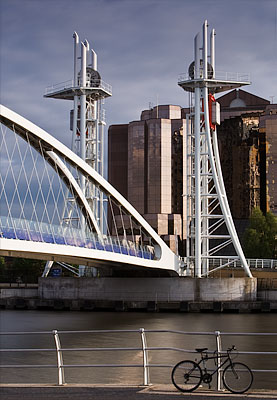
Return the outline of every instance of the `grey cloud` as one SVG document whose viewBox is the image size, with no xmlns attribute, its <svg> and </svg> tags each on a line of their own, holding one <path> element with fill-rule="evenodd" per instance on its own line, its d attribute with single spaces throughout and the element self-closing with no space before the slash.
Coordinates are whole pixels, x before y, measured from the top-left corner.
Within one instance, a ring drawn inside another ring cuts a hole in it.
<svg viewBox="0 0 277 400">
<path fill-rule="evenodd" d="M 78 31 L 81 40 L 87 38 L 98 54 L 99 67 L 102 78 L 113 86 L 113 97 L 106 100 L 107 124 L 122 123 L 138 119 L 141 109 L 147 108 L 149 102 L 156 103 L 157 94 L 160 103 L 171 103 L 186 106 L 188 97 L 177 85 L 178 74 L 186 71 L 193 57 L 193 39 L 196 33 L 201 30 L 203 20 L 207 18 L 211 27 L 216 28 L 217 64 L 219 70 L 251 73 L 253 85 L 246 89 L 262 97 L 268 98 L 276 93 L 276 29 L 274 17 L 276 10 L 276 2 L 270 1 L 262 2 L 258 0 L 233 1 L 201 0 L 194 1 L 168 0 L 111 0 L 47 0 L 11 0 L 0 3 L 5 20 L 5 28 L 2 27 L 1 56 L 1 101 L 11 108 L 27 117 L 65 142 L 69 143 L 69 111 L 72 105 L 68 102 L 43 98 L 44 88 L 48 85 L 72 78 L 72 34 L 74 30 Z"/>
</svg>

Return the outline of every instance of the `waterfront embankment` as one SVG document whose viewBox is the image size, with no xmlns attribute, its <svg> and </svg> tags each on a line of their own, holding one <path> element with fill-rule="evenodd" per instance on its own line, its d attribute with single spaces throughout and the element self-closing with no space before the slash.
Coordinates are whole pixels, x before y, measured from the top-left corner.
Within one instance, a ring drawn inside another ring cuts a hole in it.
<svg viewBox="0 0 277 400">
<path fill-rule="evenodd" d="M 47 278 L 40 278 L 37 287 L 0 285 L 0 307 L 7 309 L 14 309 L 41 310 L 46 309 L 80 311 L 110 311 L 187 312 L 236 313 L 265 312 L 277 312 L 277 287 L 261 285 L 257 283 L 257 278 L 252 279 L 240 277 L 234 278 L 222 278 L 198 279 L 174 277 L 167 278 L 74 278 L 51 277 Z"/>
<path fill-rule="evenodd" d="M 240 399 L 255 400 L 271 399 L 277 400 L 277 390 L 272 390 L 264 391 L 260 390 L 250 391 L 244 394 L 234 394 L 227 392 L 217 392 L 209 390 L 198 390 L 192 393 L 180 393 L 171 385 L 163 385 L 142 386 L 122 386 L 106 385 L 102 386 L 96 385 L 69 385 L 61 387 L 46 385 L 0 385 L 0 395 L 1 399 L 10 400 L 14 400 L 19 398 L 23 400 L 33 400 L 37 399 L 44 400 L 70 400 L 74 399 L 83 400 L 106 400 L 110 399 L 115 400 L 165 400 L 183 398 L 187 400 L 236 400 Z"/>
<path fill-rule="evenodd" d="M 277 313 L 277 301 L 209 301 L 204 302 L 186 301 L 158 301 L 160 300 L 148 301 L 102 300 L 44 300 L 36 298 L 6 298 L 0 300 L 0 307 L 9 310 L 43 310 L 66 311 L 107 311 L 126 312 L 130 311 L 153 312 L 161 312 L 202 313 Z"/>
<path fill-rule="evenodd" d="M 277 390 L 276 377 L 276 314 L 268 313 L 250 313 L 246 314 L 232 313 L 193 313 L 109 312 L 33 310 L 0 310 L 1 349 L 1 369 L 0 374 L 2 384 L 26 385 L 39 384 L 56 386 L 60 380 L 60 376 L 57 361 L 57 351 L 54 338 L 56 330 L 59 335 L 64 366 L 64 382 L 66 386 L 83 385 L 141 385 L 145 384 L 144 354 L 142 336 L 146 339 L 149 374 L 148 383 L 155 385 L 166 384 L 171 386 L 171 372 L 174 365 L 182 359 L 195 359 L 194 348 L 206 347 L 213 352 L 219 343 L 218 338 L 220 333 L 222 350 L 234 345 L 240 354 L 235 359 L 249 366 L 253 372 L 254 380 L 250 391 L 261 390 Z M 216 389 L 216 376 L 212 383 L 212 389 Z M 210 368 L 215 368 L 213 362 Z M 208 387 L 204 384 L 203 389 Z"/>
</svg>

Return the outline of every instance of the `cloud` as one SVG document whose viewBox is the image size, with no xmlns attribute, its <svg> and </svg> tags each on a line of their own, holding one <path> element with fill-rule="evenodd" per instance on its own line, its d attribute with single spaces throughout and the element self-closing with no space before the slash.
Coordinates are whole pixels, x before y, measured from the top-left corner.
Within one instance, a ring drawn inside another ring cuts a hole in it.
<svg viewBox="0 0 277 400">
<path fill-rule="evenodd" d="M 252 85 L 245 88 L 249 92 L 268 99 L 273 95 L 277 103 L 277 52 L 276 1 L 241 0 L 79 0 L 0 0 L 0 50 L 1 54 L 0 67 L 0 87 L 1 103 L 27 118 L 67 145 L 71 145 L 71 132 L 69 128 L 69 112 L 73 106 L 72 102 L 44 98 L 45 86 L 72 79 L 73 75 L 73 46 L 72 33 L 77 30 L 81 40 L 87 39 L 98 54 L 98 65 L 102 79 L 113 86 L 113 96 L 105 101 L 107 125 L 106 134 L 109 125 L 126 123 L 140 119 L 141 111 L 148 108 L 150 104 L 176 104 L 186 107 L 188 103 L 188 96 L 177 84 L 179 74 L 186 72 L 193 58 L 193 40 L 197 32 L 201 32 L 203 21 L 208 18 L 209 28 L 216 28 L 216 64 L 218 70 L 232 72 L 246 72 L 251 74 Z M 6 170 L 8 165 L 7 158 L 1 158 L 1 172 Z M 26 169 L 32 172 L 32 158 L 26 161 Z M 7 186 L 12 196 L 14 192 L 11 178 Z M 19 157 L 17 171 L 20 171 Z"/>
<path fill-rule="evenodd" d="M 253 85 L 246 89 L 262 97 L 268 98 L 276 93 L 276 1 L 243 0 L 223 1 L 211 0 L 184 1 L 178 0 L 81 0 L 77 2 L 73 0 L 13 0 L 1 1 L 2 20 L 1 43 L 1 101 L 9 107 L 22 114 L 66 143 L 70 144 L 69 112 L 72 107 L 70 102 L 43 98 L 44 88 L 48 85 L 71 79 L 73 74 L 73 48 L 72 33 L 76 30 L 83 41 L 86 37 L 98 55 L 98 64 L 102 78 L 113 86 L 113 97 L 106 100 L 107 124 L 124 123 L 138 119 L 142 110 L 148 107 L 149 102 L 154 103 L 172 104 L 187 105 L 187 96 L 177 85 L 178 74 L 186 71 L 193 58 L 193 40 L 196 33 L 201 30 L 203 21 L 207 18 L 211 27 L 216 28 L 216 60 L 218 69 L 225 71 L 246 72 L 251 73 Z"/>
</svg>

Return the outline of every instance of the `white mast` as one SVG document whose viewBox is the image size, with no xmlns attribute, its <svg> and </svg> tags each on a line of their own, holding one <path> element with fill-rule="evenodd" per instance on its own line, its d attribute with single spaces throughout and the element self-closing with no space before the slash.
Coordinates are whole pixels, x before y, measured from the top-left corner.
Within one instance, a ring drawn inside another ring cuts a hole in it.
<svg viewBox="0 0 277 400">
<path fill-rule="evenodd" d="M 91 49 L 88 41 L 79 42 L 79 36 L 75 31 L 73 34 L 73 81 L 65 84 L 56 85 L 46 92 L 45 97 L 67 100 L 74 100 L 74 105 L 72 115 L 72 148 L 76 153 L 99 173 L 103 176 L 104 170 L 104 128 L 105 124 L 104 117 L 104 112 L 102 109 L 102 103 L 105 98 L 112 96 L 112 91 L 111 86 L 103 82 L 97 69 L 97 55 L 93 49 Z M 81 177 L 80 185 L 94 213 L 102 234 L 104 229 L 103 204 L 103 194 L 98 191 L 93 185 L 85 182 L 83 177 Z M 69 214 L 66 218 L 70 220 L 71 216 Z M 81 53 L 79 58 L 78 53 Z"/>
<path fill-rule="evenodd" d="M 48 89 L 44 97 L 68 100 L 73 100 L 74 104 L 72 114 L 72 150 L 76 153 L 100 174 L 103 176 L 104 172 L 104 128 L 105 124 L 104 117 L 104 110 L 102 110 L 102 103 L 104 99 L 112 95 L 112 87 L 102 80 L 97 69 L 97 56 L 94 50 L 90 48 L 89 42 L 86 40 L 80 43 L 78 34 L 74 31 L 73 36 L 73 81 L 68 81 L 64 83 L 56 85 Z M 80 178 L 80 186 L 93 212 L 99 231 L 103 234 L 105 229 L 104 218 L 104 209 L 103 204 L 104 200 L 103 193 L 96 188 L 92 183 L 86 182 L 83 174 Z M 68 215 L 64 215 L 64 222 L 82 225 L 83 221 L 73 215 L 73 207 L 64 207 L 69 210 Z M 53 262 L 49 262 L 46 267 L 45 276 L 47 276 Z M 70 204 L 74 202 L 74 197 L 69 197 L 67 201 Z M 90 58 L 91 64 L 88 63 Z"/>
<path fill-rule="evenodd" d="M 208 63 L 208 42 L 207 37 L 208 23 L 205 19 L 203 26 L 202 35 L 202 44 L 199 32 L 194 39 L 194 61 L 189 68 L 189 77 L 181 77 L 178 83 L 184 90 L 191 93 L 191 99 L 194 103 L 191 108 L 191 112 L 187 117 L 188 136 L 187 171 L 187 202 L 188 206 L 187 245 L 187 262 L 194 270 L 194 275 L 199 278 L 207 275 L 216 269 L 231 265 L 236 261 L 240 262 L 246 273 L 250 278 L 252 276 L 241 247 L 230 211 L 223 180 L 219 156 L 216 129 L 216 124 L 220 124 L 219 105 L 212 96 L 216 93 L 236 88 L 250 83 L 248 79 L 241 80 L 238 75 L 235 80 L 229 80 L 227 76 L 217 79 L 215 71 L 215 30 L 213 29 L 210 36 L 210 63 Z M 230 251 L 230 255 L 223 255 L 219 252 L 224 249 Z M 233 252 L 229 249 L 232 244 Z M 211 117 L 215 112 L 215 119 Z"/>
</svg>

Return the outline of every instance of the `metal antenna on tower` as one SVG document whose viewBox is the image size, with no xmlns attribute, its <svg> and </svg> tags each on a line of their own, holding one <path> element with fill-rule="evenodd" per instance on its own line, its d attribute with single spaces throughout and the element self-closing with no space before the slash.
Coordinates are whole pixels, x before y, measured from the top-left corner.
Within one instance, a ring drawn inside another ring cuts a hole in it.
<svg viewBox="0 0 277 400">
<path fill-rule="evenodd" d="M 220 114 L 219 103 L 215 102 L 214 94 L 250 84 L 248 76 L 238 74 L 230 76 L 226 74 L 219 76 L 215 70 L 215 30 L 211 30 L 210 41 L 210 52 L 208 56 L 208 41 L 207 36 L 208 24 L 206 20 L 203 25 L 202 38 L 199 32 L 194 39 L 194 60 L 189 67 L 188 76 L 181 76 L 177 84 L 186 91 L 191 92 L 191 109 L 187 117 L 187 171 L 186 176 L 187 186 L 187 265 L 194 269 L 194 276 L 199 277 L 206 276 L 217 269 L 232 265 L 236 262 L 240 262 L 246 273 L 250 278 L 252 276 L 239 241 L 228 203 L 221 168 L 218 149 L 216 126 L 220 124 Z M 224 255 L 227 250 L 230 254 Z"/>
</svg>

